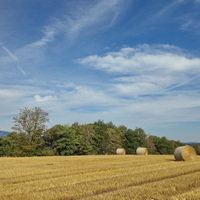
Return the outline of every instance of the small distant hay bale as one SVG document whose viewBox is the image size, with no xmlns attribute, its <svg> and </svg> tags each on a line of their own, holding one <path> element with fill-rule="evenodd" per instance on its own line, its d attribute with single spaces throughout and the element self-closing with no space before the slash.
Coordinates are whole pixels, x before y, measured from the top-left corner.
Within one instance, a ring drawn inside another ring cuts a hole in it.
<svg viewBox="0 0 200 200">
<path fill-rule="evenodd" d="M 125 155 L 126 153 L 125 149 L 121 148 L 119 148 L 116 150 L 116 154 L 119 155 Z"/>
<path fill-rule="evenodd" d="M 142 147 L 138 147 L 136 150 L 136 154 L 139 155 L 148 155 L 148 152 L 147 148 Z"/>
<path fill-rule="evenodd" d="M 196 156 L 196 152 L 194 148 L 188 145 L 184 145 L 186 146 L 181 146 L 176 148 L 174 152 L 174 156 L 177 162 L 178 161 L 187 161 L 194 160 L 195 156 Z"/>
</svg>

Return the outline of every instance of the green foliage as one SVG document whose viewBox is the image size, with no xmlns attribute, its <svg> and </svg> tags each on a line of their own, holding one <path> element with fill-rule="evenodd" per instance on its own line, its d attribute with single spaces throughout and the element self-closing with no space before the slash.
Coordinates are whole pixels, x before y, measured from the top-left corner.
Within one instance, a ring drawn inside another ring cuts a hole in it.
<svg viewBox="0 0 200 200">
<path fill-rule="evenodd" d="M 15 144 L 13 140 L 11 139 L 13 138 L 7 137 L 3 137 L 5 138 L 0 138 L 0 156 L 14 156 Z"/>
<path fill-rule="evenodd" d="M 134 154 L 136 153 L 136 149 L 141 146 L 144 147 L 146 147 L 147 146 L 146 139 L 145 140 L 146 135 L 143 129 L 139 128 L 137 128 L 134 130 L 128 129 L 125 134 L 125 144 L 124 146 L 126 150 L 127 154 Z"/>
<path fill-rule="evenodd" d="M 86 125 L 81 125 L 79 133 L 79 143 L 78 150 L 77 154 L 84 155 L 88 155 L 97 153 L 96 152 L 94 148 L 93 149 L 94 145 L 94 142 L 95 144 L 94 139 L 95 135 L 94 126 L 93 124 L 84 124 Z"/>
<path fill-rule="evenodd" d="M 123 146 L 123 133 L 120 128 L 116 127 L 112 122 L 106 123 L 102 122 L 104 121 L 99 120 L 99 121 L 94 123 L 94 129 L 95 133 L 94 142 L 94 146 L 97 153 L 98 154 L 113 154 L 115 153 L 117 148 Z"/>
<path fill-rule="evenodd" d="M 32 142 L 31 140 L 30 142 L 28 136 L 24 133 L 23 132 L 19 133 L 13 132 L 9 134 L 7 134 L 9 135 L 1 139 L 0 144 L 0 155 L 3 156 L 33 156 L 44 155 L 41 153 L 43 148 L 44 142 L 40 135 L 34 135 Z"/>
<path fill-rule="evenodd" d="M 56 125 L 54 126 L 43 133 L 43 140 L 45 141 L 45 145 L 47 148 L 48 149 L 49 147 L 49 151 L 53 153 L 55 155 L 60 155 L 60 150 L 58 146 L 58 143 L 59 139 L 63 138 L 64 136 L 64 132 L 65 134 L 66 127 L 61 125 Z"/>
<path fill-rule="evenodd" d="M 22 110 L 21 109 L 19 117 L 15 117 L 14 120 L 16 124 L 13 129 L 17 130 L 0 139 L 0 156 L 41 156 L 64 155 L 79 155 L 102 154 L 115 154 L 117 148 L 125 148 L 127 154 L 135 154 L 138 147 L 147 147 L 150 154 L 173 154 L 175 148 L 182 145 L 179 141 L 168 140 L 166 137 L 161 137 L 146 135 L 142 128 L 136 128 L 135 131 L 124 126 L 115 126 L 112 122 L 106 123 L 104 121 L 100 120 L 91 124 L 85 124 L 81 125 L 77 122 L 70 125 L 56 125 L 49 129 L 45 130 L 44 123 L 48 121 L 47 117 L 48 113 L 39 108 L 29 109 L 26 108 Z M 200 149 L 199 145 L 194 146 L 198 154 L 200 153 Z"/>
<path fill-rule="evenodd" d="M 169 140 L 165 137 L 160 137 L 162 138 L 155 136 L 153 136 L 153 140 L 155 147 L 156 148 L 155 153 L 160 154 L 173 154 L 175 149 L 179 146 L 180 146 L 184 145 L 178 141 L 170 140 Z"/>
<path fill-rule="evenodd" d="M 197 155 L 200 155 L 200 144 L 193 144 L 191 145 L 195 150 Z"/>
</svg>

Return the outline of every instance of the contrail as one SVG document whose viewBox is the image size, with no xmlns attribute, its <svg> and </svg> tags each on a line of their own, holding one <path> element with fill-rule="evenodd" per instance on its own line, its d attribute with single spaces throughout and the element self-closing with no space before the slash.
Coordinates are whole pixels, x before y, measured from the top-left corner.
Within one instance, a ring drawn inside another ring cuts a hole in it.
<svg viewBox="0 0 200 200">
<path fill-rule="evenodd" d="M 191 82 L 199 77 L 200 77 L 200 75 L 197 75 L 193 77 L 188 80 L 182 82 L 178 84 L 167 89 L 168 90 L 170 90 L 181 86 L 185 85 L 190 82 Z"/>
<path fill-rule="evenodd" d="M 3 45 L 1 44 L 2 49 L 6 52 L 13 61 L 17 63 L 17 67 L 24 76 L 26 76 L 26 73 L 25 72 L 22 68 L 18 63 L 18 57 L 13 54 L 10 50 Z"/>
<path fill-rule="evenodd" d="M 22 73 L 25 77 L 26 75 L 26 73 L 25 72 L 19 64 L 18 63 L 18 68 Z"/>
</svg>

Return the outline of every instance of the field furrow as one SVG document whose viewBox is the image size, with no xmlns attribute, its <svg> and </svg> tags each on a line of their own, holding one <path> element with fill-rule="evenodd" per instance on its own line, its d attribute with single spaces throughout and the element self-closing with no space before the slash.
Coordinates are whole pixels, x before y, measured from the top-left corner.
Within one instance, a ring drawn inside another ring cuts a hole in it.
<svg viewBox="0 0 200 200">
<path fill-rule="evenodd" d="M 114 155 L 110 156 L 86 156 L 54 157 L 13 158 L 0 158 L 0 200 L 17 200 L 21 199 L 34 200 L 68 200 L 77 199 L 81 200 L 92 199 L 170 199 L 182 199 L 186 196 L 198 196 L 198 192 L 200 187 L 200 157 L 196 157 L 195 161 L 187 162 L 175 162 L 172 156 L 167 155 L 163 156 L 137 156 L 129 155 L 121 156 Z"/>
<path fill-rule="evenodd" d="M 200 172 L 196 172 L 191 174 L 183 175 L 176 177 L 171 177 L 160 180 L 155 180 L 151 182 L 138 185 L 136 185 L 120 188 L 110 191 L 105 191 L 96 195 L 86 196 L 84 198 L 80 198 L 81 200 L 100 199 L 105 199 L 103 200 L 110 199 L 136 199 L 134 200 L 141 199 L 152 199 L 157 200 L 164 199 L 162 200 L 175 199 L 181 199 L 187 194 L 189 197 L 191 193 L 191 190 L 199 189 L 200 185 L 200 179 L 196 178 L 200 176 Z M 181 198 L 178 198 L 177 194 L 179 194 Z M 190 180 L 191 182 L 187 181 Z M 185 193 L 185 195 L 182 194 Z M 200 197 L 200 195 L 197 196 Z"/>
</svg>

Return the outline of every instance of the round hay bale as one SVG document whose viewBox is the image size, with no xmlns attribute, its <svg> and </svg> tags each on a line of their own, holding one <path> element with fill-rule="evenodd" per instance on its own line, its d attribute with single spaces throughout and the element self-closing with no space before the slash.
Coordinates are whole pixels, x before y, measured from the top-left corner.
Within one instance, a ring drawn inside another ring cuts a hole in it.
<svg viewBox="0 0 200 200">
<path fill-rule="evenodd" d="M 174 156 L 177 161 L 187 161 L 194 160 L 195 156 L 196 156 L 196 152 L 194 148 L 188 145 L 184 146 L 181 146 L 176 148 L 174 152 Z"/>
<path fill-rule="evenodd" d="M 116 150 L 116 154 L 119 155 L 125 155 L 126 153 L 125 149 L 121 148 L 119 148 Z"/>
<path fill-rule="evenodd" d="M 136 154 L 139 155 L 148 155 L 148 152 L 147 148 L 142 147 L 138 147 L 136 151 Z"/>
</svg>

